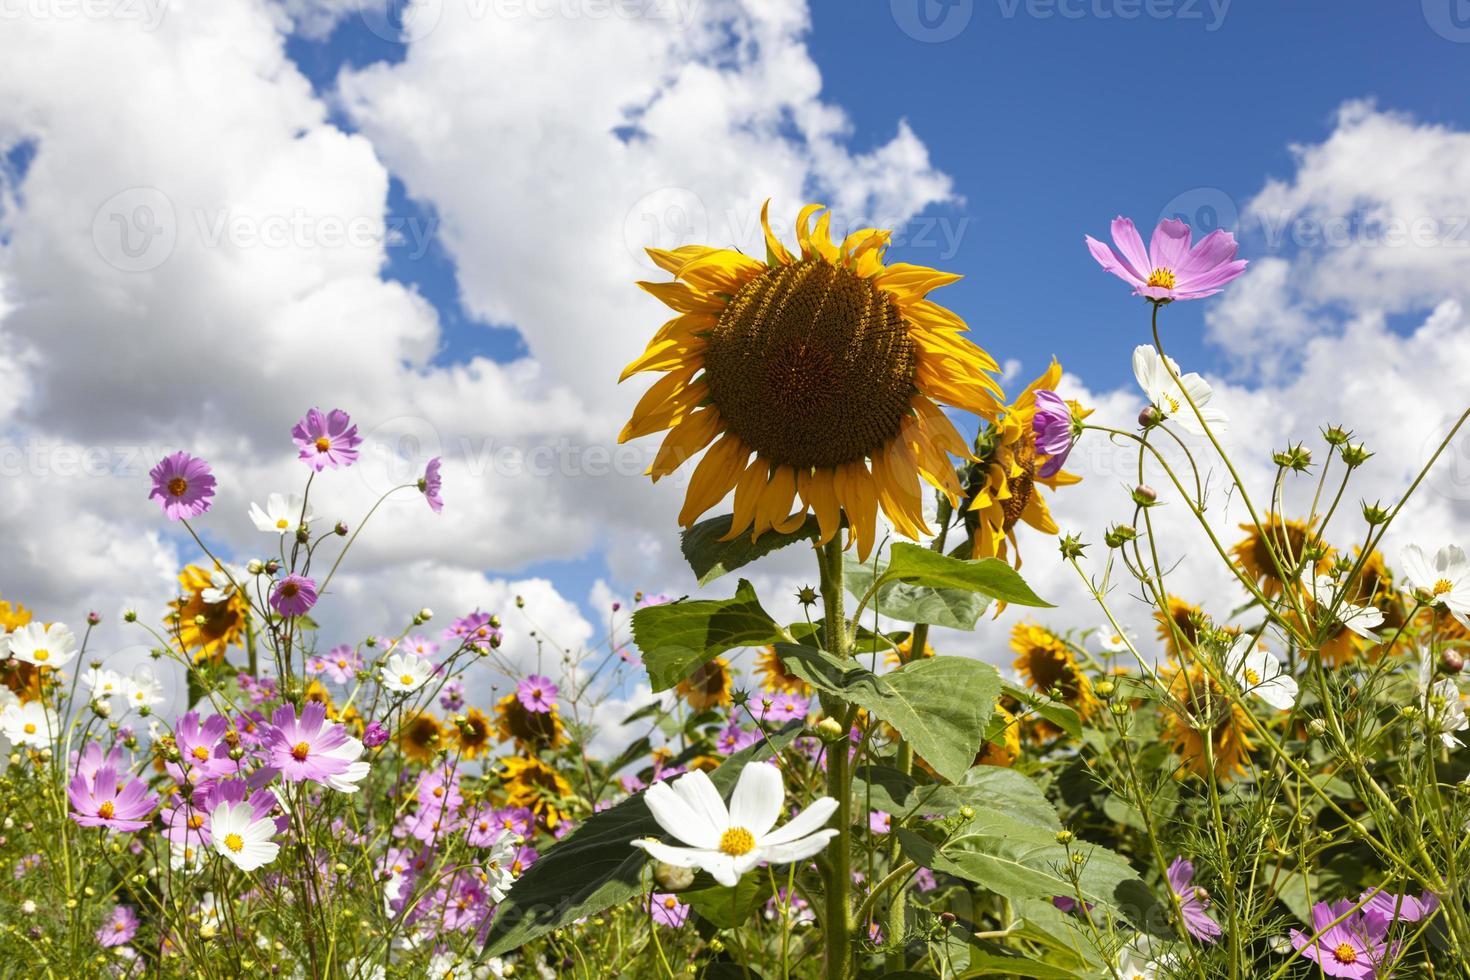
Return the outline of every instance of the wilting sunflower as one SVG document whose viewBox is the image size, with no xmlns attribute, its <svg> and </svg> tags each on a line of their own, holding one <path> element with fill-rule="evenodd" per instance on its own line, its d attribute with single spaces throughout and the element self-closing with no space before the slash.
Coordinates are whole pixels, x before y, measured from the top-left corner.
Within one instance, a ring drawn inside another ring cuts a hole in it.
<svg viewBox="0 0 1470 980">
<path fill-rule="evenodd" d="M 913 651 L 913 637 L 911 635 L 898 645 L 896 650 L 889 650 L 884 659 L 886 666 L 897 667 L 909 663 L 916 659 L 927 659 L 935 656 L 935 651 L 926 641 L 921 653 L 916 656 Z"/>
<path fill-rule="evenodd" d="M 431 761 L 443 742 L 441 725 L 433 715 L 426 713 L 419 713 L 402 725 L 398 737 L 398 743 L 400 750 L 407 759 L 425 763 Z"/>
<path fill-rule="evenodd" d="M 1167 598 L 1168 617 L 1160 610 L 1155 610 L 1153 617 L 1157 624 L 1157 634 L 1175 660 L 1181 660 L 1191 655 L 1198 643 L 1201 629 L 1206 625 L 1207 620 L 1200 607 L 1170 594 Z"/>
<path fill-rule="evenodd" d="M 702 711 L 719 706 L 729 705 L 732 701 L 731 694 L 732 681 L 727 662 L 723 657 L 715 657 L 698 668 L 676 686 L 676 692 L 696 711 Z"/>
<path fill-rule="evenodd" d="M 1017 657 L 1013 665 L 1028 686 L 1042 693 L 1059 692 L 1062 700 L 1073 708 L 1083 718 L 1090 717 L 1100 703 L 1093 691 L 1091 682 L 1077 663 L 1069 646 L 1058 636 L 1039 625 L 1022 622 L 1013 627 L 1010 644 Z"/>
<path fill-rule="evenodd" d="M 186 654 L 191 654 L 195 663 L 221 660 L 227 648 L 238 643 L 242 637 L 248 613 L 248 603 L 240 591 L 232 590 L 224 601 L 211 603 L 204 600 L 204 592 L 215 587 L 209 571 L 193 564 L 185 567 L 177 578 L 182 588 L 181 597 L 169 604 L 178 616 L 176 639 Z"/>
<path fill-rule="evenodd" d="M 460 755 L 467 760 L 473 760 L 486 751 L 491 743 L 492 726 L 488 717 L 477 708 L 470 707 L 461 718 L 456 720 L 454 730 L 455 744 Z"/>
<path fill-rule="evenodd" d="M 1283 520 L 1278 514 L 1270 514 L 1261 534 L 1252 523 L 1241 524 L 1240 529 L 1247 532 L 1247 536 L 1232 547 L 1231 553 L 1248 577 L 1256 581 L 1263 594 L 1269 598 L 1279 596 L 1287 584 L 1295 584 L 1298 578 L 1296 572 L 1302 568 L 1305 549 L 1315 538 L 1311 523 L 1293 519 Z M 1288 580 L 1283 581 L 1282 575 L 1272 557 L 1273 548 L 1284 569 Z M 1330 563 L 1325 555 L 1316 565 L 1318 572 L 1325 571 Z"/>
<path fill-rule="evenodd" d="M 975 764 L 1008 767 L 1012 766 L 1021 753 L 1020 730 L 1020 721 L 1004 705 L 997 703 L 995 710 L 995 716 L 1003 725 L 1000 742 L 987 741 L 975 760 Z"/>
<path fill-rule="evenodd" d="M 1046 372 L 1030 384 L 977 439 L 977 461 L 965 468 L 965 489 L 968 501 L 964 517 L 972 542 L 972 558 L 1007 557 L 1009 550 L 1016 546 L 1015 527 L 1022 522 L 1046 535 L 1060 532 L 1037 486 L 1054 489 L 1080 482 L 1081 477 L 1059 470 L 1043 476 L 1047 457 L 1038 453 L 1034 428 L 1037 390 L 1053 390 L 1061 378 L 1062 367 L 1054 360 Z M 1073 415 L 1091 414 L 1076 406 Z M 1014 562 L 1019 568 L 1020 558 L 1017 551 Z"/>
<path fill-rule="evenodd" d="M 528 808 L 550 828 L 555 828 L 563 816 L 562 801 L 571 796 L 571 786 L 557 771 L 538 759 L 530 757 L 507 757 L 501 760 L 503 767 L 501 777 L 506 793 L 507 806 Z"/>
<path fill-rule="evenodd" d="M 761 677 L 761 686 L 764 691 L 775 693 L 788 693 L 805 696 L 810 689 L 807 683 L 787 669 L 773 646 L 765 646 L 758 655 L 755 670 Z"/>
<path fill-rule="evenodd" d="M 548 712 L 534 712 L 526 708 L 513 691 L 501 698 L 495 708 L 495 729 L 500 741 L 513 740 L 522 751 L 531 752 L 556 748 L 562 743 L 564 734 L 557 707 L 554 703 Z"/>
<path fill-rule="evenodd" d="M 734 490 L 734 516 L 729 536 L 793 531 L 814 511 L 824 543 L 839 531 L 844 514 L 862 560 L 875 543 L 879 507 L 899 532 L 913 539 L 926 532 L 920 476 L 958 503 L 961 490 L 949 456 L 970 457 L 965 441 L 940 408 L 942 403 L 994 420 L 1002 391 L 990 375 L 999 369 L 990 355 L 960 335 L 967 329 L 959 316 L 925 298 L 932 291 L 961 277 L 920 266 L 882 262 L 890 231 L 857 230 L 838 245 L 830 240 L 828 212 L 810 227 L 820 205 L 803 207 L 797 222 L 798 255 L 791 254 L 769 228 L 766 206 L 761 214 L 767 252 L 765 263 L 732 250 L 691 245 L 672 251 L 649 249 L 649 255 L 675 281 L 639 284 L 678 313 L 658 331 L 643 354 L 624 368 L 622 379 L 646 370 L 665 373 L 640 400 L 619 442 L 670 430 L 647 473 L 657 481 L 709 446 L 693 473 L 679 521 L 685 528 Z"/>
<path fill-rule="evenodd" d="M 1202 728 L 1210 732 L 1215 776 L 1223 781 L 1245 772 L 1244 762 L 1253 748 L 1248 736 L 1251 725 L 1250 715 L 1243 707 L 1229 699 L 1199 665 L 1173 671 L 1168 680 L 1168 691 L 1178 706 L 1168 710 L 1163 736 L 1183 762 L 1185 770 L 1203 776 L 1210 772 Z"/>
</svg>

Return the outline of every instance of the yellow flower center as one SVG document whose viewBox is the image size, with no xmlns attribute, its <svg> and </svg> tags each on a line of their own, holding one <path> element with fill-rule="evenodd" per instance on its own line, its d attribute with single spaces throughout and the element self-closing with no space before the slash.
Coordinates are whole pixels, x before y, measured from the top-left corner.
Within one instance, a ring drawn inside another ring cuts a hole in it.
<svg viewBox="0 0 1470 980">
<path fill-rule="evenodd" d="M 289 521 L 285 518 L 277 519 L 276 527 L 281 530 L 286 530 L 289 526 Z"/>
<path fill-rule="evenodd" d="M 101 803 L 98 808 L 98 816 L 105 819 L 111 819 L 115 813 L 115 805 L 113 801 L 108 800 Z"/>
<path fill-rule="evenodd" d="M 1254 686 L 1261 683 L 1261 677 L 1257 672 L 1250 668 L 1246 668 L 1244 672 L 1244 676 L 1249 686 Z"/>
<path fill-rule="evenodd" d="M 330 440 L 325 436 L 320 436 L 315 441 L 315 447 L 318 452 L 325 453 L 331 448 Z"/>
<path fill-rule="evenodd" d="M 33 660 L 43 663 L 50 659 L 50 653 L 49 649 L 43 648 L 39 648 L 33 652 Z"/>
<path fill-rule="evenodd" d="M 1150 287 L 1159 287 L 1172 290 L 1176 284 L 1176 276 L 1172 270 L 1165 268 L 1155 268 L 1145 284 Z"/>
<path fill-rule="evenodd" d="M 1433 596 L 1438 596 L 1446 594 L 1452 591 L 1453 587 L 1453 583 L 1446 579 L 1441 578 L 1435 582 L 1432 591 Z"/>
<path fill-rule="evenodd" d="M 1357 958 L 1357 951 L 1348 943 L 1345 942 L 1338 945 L 1333 951 L 1333 955 L 1338 962 L 1344 964 L 1350 964 L 1356 962 Z"/>
<path fill-rule="evenodd" d="M 792 264 L 771 267 L 734 294 L 709 335 L 704 361 L 710 398 L 730 431 L 767 460 L 804 469 L 860 461 L 893 440 L 910 409 L 920 355 L 894 299 L 865 278 L 820 259 L 809 259 Z"/>
<path fill-rule="evenodd" d="M 191 753 L 196 760 L 202 761 L 206 761 L 210 758 L 210 753 L 209 749 L 201 745 L 194 748 Z"/>
<path fill-rule="evenodd" d="M 170 480 L 167 486 L 168 492 L 175 497 L 182 497 L 187 491 L 188 487 L 188 483 L 186 479 L 180 476 L 176 476 Z"/>
<path fill-rule="evenodd" d="M 666 909 L 672 910 L 676 908 L 678 903 L 676 898 L 672 896 L 669 896 L 665 898 L 663 903 Z"/>
<path fill-rule="evenodd" d="M 23 727 L 26 734 L 31 735 L 35 734 L 37 730 L 37 726 L 32 722 L 26 722 Z"/>
<path fill-rule="evenodd" d="M 297 761 L 305 761 L 308 756 L 310 748 L 309 743 L 303 741 L 298 743 L 292 748 L 291 753 L 292 757 Z"/>
<path fill-rule="evenodd" d="M 404 672 L 399 679 L 401 684 L 405 686 L 411 686 L 414 681 L 413 675 Z"/>
<path fill-rule="evenodd" d="M 755 848 L 755 840 L 750 831 L 744 828 L 734 827 L 724 832 L 720 840 L 718 849 L 729 856 L 738 857 L 748 854 Z"/>
<path fill-rule="evenodd" d="M 228 833 L 224 839 L 224 843 L 227 849 L 234 853 L 238 853 L 243 850 L 244 842 L 242 837 L 237 833 Z"/>
<path fill-rule="evenodd" d="M 192 829 L 201 829 L 205 821 L 203 815 L 199 813 L 194 813 L 189 816 L 187 820 L 188 826 Z"/>
</svg>

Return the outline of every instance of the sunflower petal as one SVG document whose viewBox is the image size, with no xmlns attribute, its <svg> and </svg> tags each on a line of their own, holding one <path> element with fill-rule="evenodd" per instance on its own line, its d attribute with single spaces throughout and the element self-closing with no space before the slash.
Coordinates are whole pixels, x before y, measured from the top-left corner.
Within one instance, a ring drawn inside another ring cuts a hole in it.
<svg viewBox="0 0 1470 980">
<path fill-rule="evenodd" d="M 690 527 L 697 518 L 724 498 L 734 486 L 742 471 L 750 451 L 734 434 L 726 433 L 706 453 L 692 474 L 685 501 L 679 516 L 679 524 L 684 527 Z"/>
<path fill-rule="evenodd" d="M 655 482 L 677 469 L 707 446 L 720 431 L 722 423 L 718 410 L 711 405 L 692 412 L 677 425 L 672 427 L 646 473 Z"/>
</svg>

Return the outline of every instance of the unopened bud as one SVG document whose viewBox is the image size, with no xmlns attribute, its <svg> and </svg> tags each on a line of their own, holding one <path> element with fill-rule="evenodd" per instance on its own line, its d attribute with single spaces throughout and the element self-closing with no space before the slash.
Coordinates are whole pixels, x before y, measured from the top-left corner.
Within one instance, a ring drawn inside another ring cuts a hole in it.
<svg viewBox="0 0 1470 980">
<path fill-rule="evenodd" d="M 1362 465 L 1374 454 L 1368 451 L 1361 442 L 1356 444 L 1344 444 L 1339 449 L 1340 456 L 1349 468 L 1355 468 Z"/>
<path fill-rule="evenodd" d="M 427 607 L 422 607 L 418 613 L 418 617 L 422 620 L 426 622 L 433 618 L 433 612 L 431 608 Z"/>
<path fill-rule="evenodd" d="M 685 890 L 693 884 L 695 873 L 693 869 L 683 868 L 657 861 L 654 866 L 653 875 L 655 881 L 662 890 L 668 892 L 677 892 Z"/>
<path fill-rule="evenodd" d="M 99 625 L 101 621 L 101 614 L 96 611 L 89 611 L 86 616 L 86 620 L 89 625 L 94 626 Z"/>
<path fill-rule="evenodd" d="M 1138 418 L 1138 423 L 1141 428 L 1147 429 L 1159 424 L 1164 418 L 1163 414 L 1156 406 L 1150 405 L 1140 411 Z"/>
<path fill-rule="evenodd" d="M 1158 498 L 1157 492 L 1150 486 L 1146 484 L 1140 484 L 1133 489 L 1132 494 L 1132 498 L 1135 503 L 1142 507 L 1149 507 L 1156 503 Z"/>
<path fill-rule="evenodd" d="M 1351 432 L 1338 426 L 1333 426 L 1323 431 L 1324 440 L 1329 444 L 1335 446 L 1339 446 L 1345 444 L 1351 436 Z"/>
<path fill-rule="evenodd" d="M 1454 649 L 1446 649 L 1441 654 L 1439 660 L 1439 668 L 1442 673 L 1450 675 L 1458 674 L 1465 668 L 1465 659 L 1462 653 Z"/>
<path fill-rule="evenodd" d="M 247 573 L 253 576 L 258 576 L 264 571 L 265 565 L 258 559 L 250 559 L 246 565 L 246 569 Z"/>
<path fill-rule="evenodd" d="M 126 610 L 123 615 L 124 622 L 131 623 L 136 622 L 137 616 L 135 611 L 131 610 Z"/>
<path fill-rule="evenodd" d="M 1065 846 L 1069 845 L 1075 838 L 1075 835 L 1071 832 L 1063 829 L 1055 834 L 1055 839 L 1058 844 Z"/>
<path fill-rule="evenodd" d="M 1365 521 L 1371 526 L 1376 526 L 1387 522 L 1390 516 L 1388 511 L 1380 506 L 1377 502 L 1371 505 L 1364 502 L 1362 505 L 1362 511 Z"/>
<path fill-rule="evenodd" d="M 1112 548 L 1118 548 L 1137 537 L 1136 529 L 1130 525 L 1123 524 L 1114 526 L 1105 532 L 1104 540 L 1107 547 Z"/>
<path fill-rule="evenodd" d="M 525 603 L 523 597 L 518 594 L 515 598 L 515 604 L 518 609 L 523 609 Z"/>
<path fill-rule="evenodd" d="M 817 724 L 816 729 L 819 736 L 827 740 L 836 740 L 842 738 L 845 734 L 840 723 L 836 720 L 827 715 Z"/>
<path fill-rule="evenodd" d="M 344 537 L 348 535 L 350 529 L 347 523 L 342 521 L 340 521 L 335 524 L 334 531 L 336 535 Z"/>
<path fill-rule="evenodd" d="M 1327 726 L 1325 721 L 1320 718 L 1314 718 L 1308 723 L 1307 727 L 1310 734 L 1314 737 L 1321 737 L 1327 732 Z"/>
</svg>

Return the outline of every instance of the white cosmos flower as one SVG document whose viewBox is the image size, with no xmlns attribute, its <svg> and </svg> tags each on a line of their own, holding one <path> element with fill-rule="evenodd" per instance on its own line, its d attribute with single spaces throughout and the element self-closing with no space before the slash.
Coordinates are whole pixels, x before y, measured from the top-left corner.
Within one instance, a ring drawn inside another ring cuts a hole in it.
<svg viewBox="0 0 1470 980">
<path fill-rule="evenodd" d="M 1242 636 L 1235 641 L 1227 655 L 1232 673 L 1243 691 L 1257 697 L 1278 710 L 1290 710 L 1295 703 L 1298 692 L 1297 682 L 1287 672 L 1279 660 L 1262 647 L 1250 636 Z"/>
<path fill-rule="evenodd" d="M 414 656 L 398 653 L 389 657 L 382 669 L 383 685 L 392 691 L 406 694 L 415 691 L 426 683 L 432 673 L 432 668 L 427 661 Z"/>
<path fill-rule="evenodd" d="M 1450 545 L 1440 548 L 1431 561 L 1419 545 L 1408 545 L 1402 551 L 1400 557 L 1405 576 L 1413 586 L 1430 594 L 1436 602 L 1443 604 L 1463 623 L 1470 627 L 1470 560 L 1459 546 Z"/>
<path fill-rule="evenodd" d="M 217 852 L 244 871 L 252 871 L 273 861 L 280 848 L 271 838 L 276 834 L 275 821 L 268 817 L 255 820 L 253 808 L 249 802 L 234 803 L 222 803 L 211 812 L 210 819 L 210 830 L 213 845 Z"/>
<path fill-rule="evenodd" d="M 36 666 L 58 668 L 69 662 L 77 654 L 77 642 L 70 628 L 61 623 L 46 625 L 31 623 L 17 629 L 9 635 L 9 651 L 14 658 Z"/>
<path fill-rule="evenodd" d="M 1189 401 L 1193 401 L 1200 414 L 1213 430 L 1220 432 L 1228 426 L 1228 419 L 1221 409 L 1209 405 L 1213 397 L 1213 389 L 1198 373 L 1183 374 L 1173 359 L 1159 354 L 1151 345 L 1138 345 L 1133 353 L 1133 367 L 1136 379 L 1148 399 L 1165 417 L 1174 421 L 1191 433 L 1202 435 L 1206 432 Z M 1170 367 L 1179 381 L 1170 376 Z"/>
<path fill-rule="evenodd" d="M 9 741 L 15 744 L 43 748 L 51 744 L 53 732 L 58 730 L 57 718 L 38 701 L 8 706 L 0 715 L 0 730 Z"/>
<path fill-rule="evenodd" d="M 1452 679 L 1445 678 L 1434 683 L 1429 690 L 1429 706 L 1431 726 L 1446 747 L 1453 748 L 1464 744 L 1451 733 L 1470 728 L 1470 721 L 1467 717 L 1463 700 L 1458 687 Z"/>
<path fill-rule="evenodd" d="M 671 846 L 650 838 L 632 841 L 656 860 L 679 867 L 706 869 L 721 885 L 734 886 L 742 874 L 763 863 L 782 864 L 803 860 L 822 851 L 838 830 L 822 829 L 837 807 L 837 801 L 829 797 L 819 798 L 779 829 L 772 830 L 784 806 L 784 786 L 779 769 L 764 763 L 750 763 L 742 771 L 728 808 L 709 777 L 700 769 L 681 776 L 670 783 L 658 782 L 645 791 L 644 800 L 659 826 L 688 846 Z"/>
<path fill-rule="evenodd" d="M 1103 623 L 1096 631 L 1097 642 L 1103 651 L 1115 653 L 1126 651 L 1135 637 L 1133 632 L 1125 628 L 1120 634 L 1111 624 Z"/>
<path fill-rule="evenodd" d="M 1132 942 L 1120 949 L 1118 954 L 1117 973 L 1121 980 L 1162 980 L 1166 968 L 1171 965 L 1172 957 L 1158 954 L 1150 937 L 1140 933 Z"/>
<path fill-rule="evenodd" d="M 138 710 L 146 708 L 151 710 L 166 701 L 163 686 L 154 673 L 146 667 L 141 667 L 132 674 L 123 678 L 121 682 L 121 696 L 131 709 Z"/>
<path fill-rule="evenodd" d="M 270 493 L 264 508 L 252 501 L 248 515 L 258 530 L 269 533 L 284 534 L 292 531 L 304 522 L 308 523 L 315 517 L 309 510 L 303 515 L 302 507 L 303 501 L 299 494 L 283 495 L 279 493 Z"/>
<path fill-rule="evenodd" d="M 333 749 L 319 754 L 346 760 L 350 763 L 348 769 L 342 773 L 327 776 L 326 781 L 331 788 L 344 793 L 353 793 L 358 791 L 360 781 L 367 776 L 370 770 L 369 764 L 360 758 L 364 751 L 364 744 L 355 737 L 349 736 L 345 742 Z M 328 722 L 323 729 L 323 734 L 337 723 Z"/>
<path fill-rule="evenodd" d="M 1383 612 L 1374 606 L 1360 606 L 1350 603 L 1344 598 L 1338 601 L 1336 593 L 1336 585 L 1330 576 L 1315 576 L 1312 588 L 1313 596 L 1318 608 L 1324 611 L 1333 610 L 1334 619 L 1347 629 L 1373 642 L 1381 642 L 1381 638 L 1372 630 L 1383 623 Z"/>
<path fill-rule="evenodd" d="M 234 594 L 247 580 L 247 575 L 244 569 L 228 564 L 224 564 L 210 571 L 211 586 L 201 590 L 200 597 L 204 603 L 212 605 L 228 601 Z"/>
<path fill-rule="evenodd" d="M 204 868 L 204 845 L 191 836 L 187 843 L 176 842 L 171 844 L 170 867 L 174 872 L 189 874 L 196 873 Z"/>
<path fill-rule="evenodd" d="M 89 667 L 80 677 L 81 683 L 91 690 L 91 700 L 108 699 L 123 696 L 123 690 L 124 678 L 117 672 L 96 667 Z"/>
<path fill-rule="evenodd" d="M 487 892 L 492 902 L 499 903 L 504 899 L 514 881 L 513 867 L 519 846 L 524 840 L 519 834 L 503 833 L 494 841 L 491 852 L 485 860 L 482 869 L 486 876 L 484 884 Z"/>
</svg>

